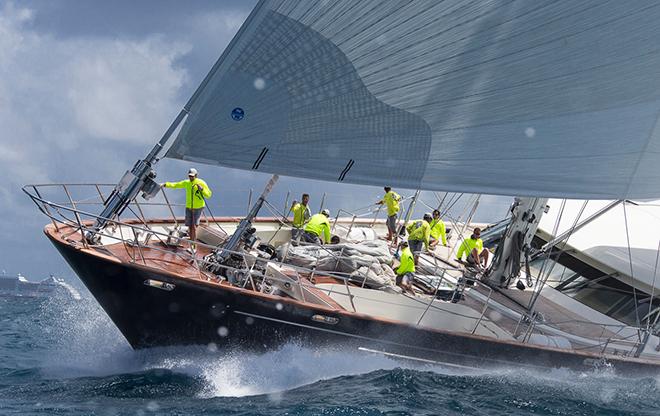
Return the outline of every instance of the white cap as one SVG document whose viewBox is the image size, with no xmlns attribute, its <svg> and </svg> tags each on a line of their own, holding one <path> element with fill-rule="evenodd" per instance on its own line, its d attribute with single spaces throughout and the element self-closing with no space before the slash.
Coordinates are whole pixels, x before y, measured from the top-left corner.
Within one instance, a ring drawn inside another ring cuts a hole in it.
<svg viewBox="0 0 660 416">
<path fill-rule="evenodd" d="M 323 209 L 321 212 L 321 214 L 325 215 L 327 217 L 331 216 L 330 215 L 330 211 L 327 209 Z"/>
<path fill-rule="evenodd" d="M 196 176 L 198 175 L 198 171 L 194 168 L 190 168 L 188 172 L 188 176 Z"/>
</svg>

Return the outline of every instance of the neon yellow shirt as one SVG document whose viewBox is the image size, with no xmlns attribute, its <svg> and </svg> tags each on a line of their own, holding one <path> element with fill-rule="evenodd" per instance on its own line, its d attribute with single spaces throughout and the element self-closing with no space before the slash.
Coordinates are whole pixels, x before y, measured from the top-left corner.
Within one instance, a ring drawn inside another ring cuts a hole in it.
<svg viewBox="0 0 660 416">
<path fill-rule="evenodd" d="M 423 241 L 426 249 L 430 248 L 429 247 L 430 230 L 431 228 L 428 222 L 424 220 L 417 220 L 407 226 L 407 230 L 409 234 L 408 240 L 412 240 Z"/>
<path fill-rule="evenodd" d="M 447 246 L 446 233 L 446 228 L 444 222 L 440 219 L 434 219 L 430 224 L 431 231 L 430 232 L 430 236 L 437 240 L 441 238 L 443 245 Z"/>
<path fill-rule="evenodd" d="M 331 236 L 330 235 L 330 226 L 328 218 L 324 214 L 319 213 L 312 216 L 309 220 L 307 224 L 304 229 L 305 231 L 320 237 L 322 236 L 322 240 L 327 244 L 330 243 Z"/>
<path fill-rule="evenodd" d="M 386 193 L 381 201 L 383 203 L 387 206 L 387 212 L 388 216 L 392 216 L 396 214 L 400 209 L 399 202 L 402 197 L 393 191 L 390 191 Z"/>
<path fill-rule="evenodd" d="M 396 271 L 397 275 L 403 275 L 409 272 L 415 272 L 415 268 L 414 259 L 413 255 L 409 247 L 405 247 L 401 252 L 400 259 L 400 264 Z"/>
<path fill-rule="evenodd" d="M 311 212 L 308 206 L 304 205 L 301 203 L 297 203 L 292 206 L 292 211 L 294 215 L 293 222 L 293 226 L 297 228 L 301 228 L 310 217 L 311 216 Z"/>
<path fill-rule="evenodd" d="M 182 188 L 186 189 L 186 208 L 194 209 L 203 208 L 205 205 L 205 199 L 211 198 L 212 192 L 206 183 L 202 179 L 196 178 L 192 181 L 186 179 L 179 182 L 166 182 L 164 187 L 171 188 Z M 200 185 L 202 189 L 200 192 L 196 187 L 193 192 L 193 185 Z"/>
<path fill-rule="evenodd" d="M 465 238 L 461 244 L 457 253 L 457 259 L 462 260 L 464 254 L 469 256 L 472 250 L 476 248 L 479 255 L 483 249 L 483 243 L 482 239 Z"/>
</svg>

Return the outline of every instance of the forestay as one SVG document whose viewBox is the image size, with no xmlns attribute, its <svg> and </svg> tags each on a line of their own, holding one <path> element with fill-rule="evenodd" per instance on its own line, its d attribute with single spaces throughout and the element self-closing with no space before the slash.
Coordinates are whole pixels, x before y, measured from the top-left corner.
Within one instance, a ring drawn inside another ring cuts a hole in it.
<svg viewBox="0 0 660 416">
<path fill-rule="evenodd" d="M 260 2 L 212 70 L 207 82 L 190 106 L 188 118 L 168 153 L 169 157 L 308 178 L 366 184 L 464 192 L 597 199 L 660 197 L 660 130 L 658 123 L 660 108 L 660 1 L 452 1 L 281 1 Z"/>
</svg>

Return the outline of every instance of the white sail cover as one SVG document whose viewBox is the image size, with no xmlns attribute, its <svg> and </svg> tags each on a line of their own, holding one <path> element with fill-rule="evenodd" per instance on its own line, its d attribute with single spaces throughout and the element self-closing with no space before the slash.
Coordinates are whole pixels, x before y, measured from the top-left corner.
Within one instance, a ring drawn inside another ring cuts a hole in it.
<svg viewBox="0 0 660 416">
<path fill-rule="evenodd" d="M 600 199 L 660 197 L 660 1 L 551 0 L 523 1 L 496 0 L 392 1 L 369 0 L 321 1 L 261 1 L 214 67 L 190 105 L 187 120 L 168 152 L 168 157 L 307 178 L 399 187 L 495 194 Z"/>
</svg>

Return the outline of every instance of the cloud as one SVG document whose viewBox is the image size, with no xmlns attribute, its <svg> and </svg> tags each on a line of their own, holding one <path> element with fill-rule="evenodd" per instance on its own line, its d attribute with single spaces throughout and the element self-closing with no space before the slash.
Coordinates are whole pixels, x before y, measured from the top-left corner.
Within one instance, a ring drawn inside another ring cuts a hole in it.
<svg viewBox="0 0 660 416">
<path fill-rule="evenodd" d="M 235 10 L 219 10 L 215 11 L 206 11 L 202 13 L 195 13 L 189 21 L 191 28 L 193 28 L 203 36 L 208 39 L 214 42 L 220 40 L 224 41 L 232 36 L 238 30 L 249 14 L 245 11 Z"/>
<path fill-rule="evenodd" d="M 60 39 L 52 35 L 39 33 L 31 29 L 34 11 L 6 3 L 0 10 L 0 160 L 6 181 L 1 185 L 0 196 L 4 205 L 21 183 L 56 180 L 64 166 L 73 162 L 82 167 L 81 158 L 98 160 L 112 154 L 117 142 L 133 147 L 154 143 L 170 123 L 182 105 L 179 92 L 187 77 L 187 71 L 176 62 L 190 50 L 190 45 L 169 42 L 161 36 L 150 36 L 143 39 L 74 38 Z M 115 177 L 119 172 L 106 160 L 104 164 Z M 91 162 L 92 166 L 99 167 L 98 163 Z"/>
</svg>

